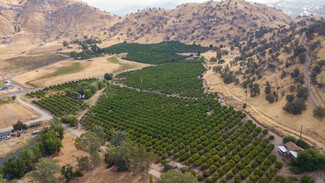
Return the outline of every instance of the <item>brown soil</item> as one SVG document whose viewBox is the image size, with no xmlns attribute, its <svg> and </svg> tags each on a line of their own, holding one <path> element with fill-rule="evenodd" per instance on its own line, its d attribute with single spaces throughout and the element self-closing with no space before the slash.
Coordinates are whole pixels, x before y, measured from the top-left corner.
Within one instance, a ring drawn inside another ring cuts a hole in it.
<svg viewBox="0 0 325 183">
<path fill-rule="evenodd" d="M 39 118 L 40 116 L 38 113 L 27 107 L 18 103 L 11 103 L 9 104 L 1 105 L 0 108 L 0 128 L 3 128 L 11 126 L 16 123 L 17 123 L 18 120 L 21 120 L 23 122 L 30 120 Z"/>
</svg>

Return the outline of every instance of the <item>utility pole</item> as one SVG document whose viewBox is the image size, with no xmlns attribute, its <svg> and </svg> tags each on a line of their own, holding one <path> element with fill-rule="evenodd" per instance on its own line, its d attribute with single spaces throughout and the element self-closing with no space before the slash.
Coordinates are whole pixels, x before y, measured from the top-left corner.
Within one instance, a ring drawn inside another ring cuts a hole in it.
<svg viewBox="0 0 325 183">
<path fill-rule="evenodd" d="M 301 125 L 300 140 L 302 140 L 302 133 L 303 125 Z"/>
<path fill-rule="evenodd" d="M 246 95 L 246 106 L 247 104 L 247 85 L 246 88 L 246 93 L 245 91 Z"/>
</svg>

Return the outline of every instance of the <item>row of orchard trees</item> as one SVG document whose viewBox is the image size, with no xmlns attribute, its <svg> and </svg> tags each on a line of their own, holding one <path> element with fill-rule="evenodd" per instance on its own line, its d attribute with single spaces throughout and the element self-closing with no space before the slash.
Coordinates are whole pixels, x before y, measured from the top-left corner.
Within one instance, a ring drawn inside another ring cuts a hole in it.
<svg viewBox="0 0 325 183">
<path fill-rule="evenodd" d="M 56 116 L 60 117 L 72 115 L 76 115 L 80 110 L 83 110 L 91 106 L 90 105 L 89 102 L 82 101 L 82 99 L 88 99 L 92 97 L 97 91 L 102 89 L 107 86 L 107 80 L 102 81 L 95 79 L 87 79 L 83 80 L 70 82 L 59 85 L 52 86 L 36 92 L 29 93 L 26 95 L 32 98 L 36 96 L 41 99 L 32 101 L 43 108 L 47 110 Z M 50 91 L 58 92 L 49 96 L 45 97 L 45 94 Z M 61 92 L 64 91 L 64 94 Z M 38 94 L 41 93 L 42 95 Z"/>
<path fill-rule="evenodd" d="M 122 73 L 117 76 L 117 78 L 120 78 L 123 83 L 131 87 L 143 89 L 153 91 L 158 91 L 165 94 L 177 94 L 184 97 L 195 97 L 202 98 L 207 96 L 204 94 L 203 81 L 199 78 L 205 70 L 202 64 L 198 61 L 194 61 L 193 63 L 170 63 L 164 64 L 154 67 L 148 67 L 138 71 Z"/>
<path fill-rule="evenodd" d="M 277 162 L 275 156 L 271 154 L 274 146 L 267 137 L 268 131 L 258 127 L 250 121 L 245 123 L 240 120 L 246 116 L 242 112 L 236 111 L 231 107 L 221 107 L 217 101 L 209 99 L 198 99 L 171 97 L 152 93 L 140 92 L 130 89 L 113 86 L 106 90 L 94 107 L 90 109 L 86 115 L 82 118 L 82 123 L 86 128 L 90 129 L 95 125 L 101 125 L 106 133 L 111 134 L 112 129 L 125 131 L 129 133 L 131 141 L 142 146 L 148 151 L 154 153 L 159 156 L 159 161 L 164 164 L 170 158 L 181 162 L 190 168 L 185 171 L 196 170 L 200 171 L 196 175 L 198 180 L 215 181 L 224 177 L 227 177 L 229 181 L 236 180 L 239 182 L 246 179 L 252 174 L 251 178 L 255 181 L 259 180 L 266 181 L 272 180 L 278 172 L 281 167 L 281 163 Z"/>
</svg>

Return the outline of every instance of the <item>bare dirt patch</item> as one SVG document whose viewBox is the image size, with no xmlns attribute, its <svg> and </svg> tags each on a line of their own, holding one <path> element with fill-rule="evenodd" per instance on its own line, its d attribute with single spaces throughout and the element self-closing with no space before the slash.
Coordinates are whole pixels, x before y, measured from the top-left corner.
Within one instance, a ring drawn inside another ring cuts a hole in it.
<svg viewBox="0 0 325 183">
<path fill-rule="evenodd" d="M 135 69 L 139 69 L 148 66 L 148 64 L 144 64 L 135 62 L 126 61 L 122 59 L 119 59 L 122 64 L 112 63 L 107 60 L 107 57 L 100 57 L 96 58 L 91 59 L 78 61 L 71 59 L 64 60 L 51 65 L 47 66 L 36 71 L 35 70 L 15 77 L 12 79 L 28 87 L 35 86 L 42 87 L 59 84 L 70 81 L 83 79 L 88 78 L 100 77 L 107 73 L 116 73 Z M 46 77 L 49 73 L 53 73 L 57 71 L 61 68 L 70 66 L 71 64 L 77 62 L 79 62 L 82 66 L 82 70 L 76 73 L 57 75 L 52 77 L 48 77 L 44 78 L 45 75 Z"/>
<path fill-rule="evenodd" d="M 0 105 L 0 128 L 3 128 L 11 126 L 16 123 L 17 123 L 18 120 L 21 120 L 23 122 L 28 121 L 34 119 L 36 119 L 40 117 L 40 114 L 25 106 L 15 102 L 15 103 L 6 104 L 4 105 Z"/>
</svg>

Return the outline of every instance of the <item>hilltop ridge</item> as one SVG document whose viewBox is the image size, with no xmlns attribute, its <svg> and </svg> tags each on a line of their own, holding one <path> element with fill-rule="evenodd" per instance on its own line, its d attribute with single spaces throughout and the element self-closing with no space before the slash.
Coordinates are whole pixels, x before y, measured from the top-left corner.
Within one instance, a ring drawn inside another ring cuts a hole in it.
<svg viewBox="0 0 325 183">
<path fill-rule="evenodd" d="M 83 39 L 84 37 L 101 39 L 110 44 L 126 41 L 128 42 L 151 43 L 155 43 L 163 41 L 174 40 L 189 44 L 196 43 L 208 46 L 217 42 L 221 44 L 226 44 L 225 39 L 232 39 L 237 36 L 245 36 L 250 32 L 255 32 L 260 26 L 271 27 L 277 27 L 288 26 L 294 19 L 283 13 L 270 7 L 260 4 L 249 3 L 243 0 L 231 0 L 220 2 L 190 3 L 182 5 L 173 10 L 153 9 L 148 9 L 120 18 L 92 7 L 78 0 L 24 0 L 20 1 L 14 0 L 6 0 L 0 3 L 0 23 L 5 26 L 0 27 L 0 41 L 3 48 L 13 47 L 13 46 L 21 48 L 32 45 L 35 47 L 50 43 L 61 44 L 63 40 Z"/>
</svg>

